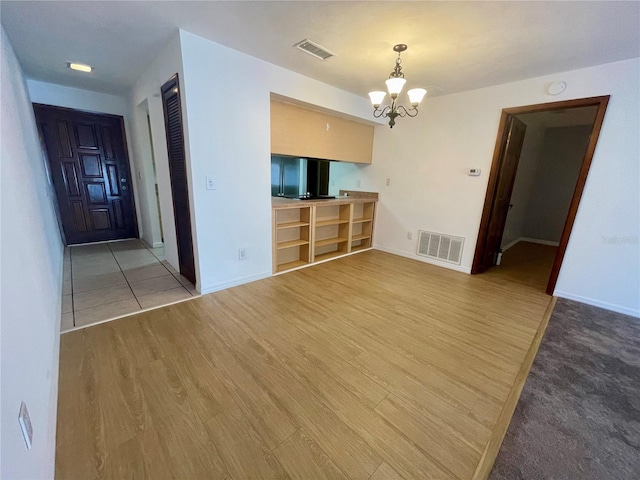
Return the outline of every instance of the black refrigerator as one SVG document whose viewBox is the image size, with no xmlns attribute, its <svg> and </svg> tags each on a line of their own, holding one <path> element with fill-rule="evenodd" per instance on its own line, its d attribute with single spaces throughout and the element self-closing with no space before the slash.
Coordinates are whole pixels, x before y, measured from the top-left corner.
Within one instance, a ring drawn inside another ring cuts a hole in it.
<svg viewBox="0 0 640 480">
<path fill-rule="evenodd" d="M 272 155 L 271 162 L 271 174 L 272 196 L 282 196 L 291 197 L 307 195 L 315 196 L 328 195 L 329 183 L 330 162 L 328 160 L 281 156 L 277 155 Z"/>
</svg>

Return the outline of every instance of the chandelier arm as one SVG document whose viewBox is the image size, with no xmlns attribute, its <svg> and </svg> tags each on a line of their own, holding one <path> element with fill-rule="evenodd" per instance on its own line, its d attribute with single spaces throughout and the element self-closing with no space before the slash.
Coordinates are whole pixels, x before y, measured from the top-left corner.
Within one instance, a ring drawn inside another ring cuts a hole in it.
<svg viewBox="0 0 640 480">
<path fill-rule="evenodd" d="M 408 109 L 402 105 L 397 106 L 397 112 L 398 110 L 400 116 L 402 117 L 406 116 L 413 117 L 417 116 L 419 110 L 415 107 Z"/>
<path fill-rule="evenodd" d="M 386 106 L 381 109 L 377 108 L 374 108 L 374 118 L 387 117 L 388 113 L 391 109 L 391 107 L 390 106 Z"/>
</svg>

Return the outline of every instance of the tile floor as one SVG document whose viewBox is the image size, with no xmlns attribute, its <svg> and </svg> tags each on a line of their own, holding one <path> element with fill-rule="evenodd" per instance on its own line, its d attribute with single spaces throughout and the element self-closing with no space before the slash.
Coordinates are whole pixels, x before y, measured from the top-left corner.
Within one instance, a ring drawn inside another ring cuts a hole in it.
<svg viewBox="0 0 640 480">
<path fill-rule="evenodd" d="M 69 247 L 65 249 L 64 262 L 64 278 L 62 304 L 62 331 L 132 313 L 145 309 L 164 305 L 199 295 L 193 284 L 174 269 L 164 258 L 164 247 L 149 249 L 137 239 Z"/>
</svg>

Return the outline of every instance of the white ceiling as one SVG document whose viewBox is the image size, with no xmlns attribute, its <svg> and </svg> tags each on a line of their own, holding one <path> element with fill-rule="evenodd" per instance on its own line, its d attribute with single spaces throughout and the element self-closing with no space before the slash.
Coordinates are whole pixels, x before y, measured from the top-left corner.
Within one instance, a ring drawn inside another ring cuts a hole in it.
<svg viewBox="0 0 640 480">
<path fill-rule="evenodd" d="M 640 2 L 581 1 L 525 2 L 398 2 L 239 1 L 231 2 L 149 1 L 100 2 L 74 1 L 70 2 L 0 1 L 0 18 L 28 77 L 48 82 L 110 93 L 123 93 L 129 88 L 179 28 L 359 95 L 365 96 L 368 91 L 384 89 L 383 83 L 394 65 L 395 55 L 392 45 L 405 42 L 410 48 L 402 56 L 408 88 L 419 86 L 431 87 L 430 95 L 439 95 L 478 88 L 640 56 Z M 295 42 L 309 37 L 338 55 L 324 62 L 291 47 Z M 70 71 L 65 65 L 70 60 L 94 65 L 95 71 L 88 75 Z"/>
</svg>

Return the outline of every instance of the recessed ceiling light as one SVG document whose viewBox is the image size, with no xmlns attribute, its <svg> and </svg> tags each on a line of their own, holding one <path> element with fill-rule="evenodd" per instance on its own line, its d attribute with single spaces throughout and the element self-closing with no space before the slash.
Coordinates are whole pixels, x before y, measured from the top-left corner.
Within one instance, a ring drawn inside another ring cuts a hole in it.
<svg viewBox="0 0 640 480">
<path fill-rule="evenodd" d="M 67 65 L 69 69 L 80 71 L 87 73 L 90 73 L 93 69 L 93 67 L 84 64 L 69 62 Z"/>
</svg>

